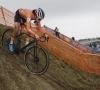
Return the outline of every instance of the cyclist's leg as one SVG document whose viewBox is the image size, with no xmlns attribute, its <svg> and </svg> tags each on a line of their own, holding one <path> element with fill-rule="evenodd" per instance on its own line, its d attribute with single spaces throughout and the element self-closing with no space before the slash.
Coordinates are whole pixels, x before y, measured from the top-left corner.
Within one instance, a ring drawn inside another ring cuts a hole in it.
<svg viewBox="0 0 100 90">
<path fill-rule="evenodd" d="M 13 41 L 17 34 L 20 29 L 20 23 L 18 22 L 14 22 L 14 32 L 12 33 L 11 40 Z"/>
<path fill-rule="evenodd" d="M 21 16 L 19 14 L 19 10 L 17 10 L 14 17 L 14 30 L 12 34 L 10 43 L 9 44 L 9 49 L 12 53 L 14 51 L 13 46 L 13 42 L 17 34 L 20 29 L 20 20 Z"/>
<path fill-rule="evenodd" d="M 28 36 L 26 37 L 26 41 L 25 45 L 29 44 L 30 40 L 30 37 Z M 29 47 L 26 48 L 26 49 L 27 50 Z"/>
<path fill-rule="evenodd" d="M 22 31 L 28 34 L 31 34 L 26 30 L 25 21 L 26 23 L 26 19 L 22 18 L 22 23 L 24 23 L 24 25 L 22 27 Z M 26 41 L 25 45 L 29 44 L 30 40 L 30 37 L 26 35 L 25 39 L 26 37 Z M 27 46 L 26 51 L 28 48 Z"/>
<path fill-rule="evenodd" d="M 25 45 L 27 45 L 29 43 L 30 39 L 30 37 L 28 36 L 26 36 L 26 41 Z M 22 21 L 24 24 L 25 25 L 26 21 L 26 19 L 22 18 Z M 25 27 L 27 26 L 23 26 L 25 29 L 27 28 Z M 29 34 L 29 32 L 27 31 L 25 32 Z M 28 49 L 27 47 L 26 49 Z"/>
<path fill-rule="evenodd" d="M 15 38 L 17 34 L 20 29 L 20 23 L 16 22 L 14 24 L 14 30 L 12 34 L 11 39 L 9 45 L 9 49 L 12 53 L 14 51 L 13 46 L 14 46 L 13 43 Z"/>
</svg>

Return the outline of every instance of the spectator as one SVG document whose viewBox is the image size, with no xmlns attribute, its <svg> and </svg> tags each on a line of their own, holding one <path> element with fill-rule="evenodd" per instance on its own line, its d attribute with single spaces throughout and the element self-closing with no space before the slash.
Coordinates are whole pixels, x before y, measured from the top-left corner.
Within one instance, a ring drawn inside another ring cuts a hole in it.
<svg viewBox="0 0 100 90">
<path fill-rule="evenodd" d="M 95 43 L 91 44 L 95 47 L 97 47 L 97 43 Z"/>
<path fill-rule="evenodd" d="M 98 50 L 97 45 L 96 43 L 93 43 L 93 49 L 96 54 Z"/>
<path fill-rule="evenodd" d="M 60 34 L 59 36 L 60 33 L 58 28 L 56 27 L 54 31 L 55 31 L 55 35 L 59 38 L 60 38 Z"/>
<path fill-rule="evenodd" d="M 74 36 L 73 38 L 72 36 L 72 40 L 75 40 Z"/>
<path fill-rule="evenodd" d="M 89 47 L 91 47 L 92 49 L 93 46 L 90 42 Z"/>
<path fill-rule="evenodd" d="M 45 24 L 44 27 L 46 27 Z"/>
</svg>

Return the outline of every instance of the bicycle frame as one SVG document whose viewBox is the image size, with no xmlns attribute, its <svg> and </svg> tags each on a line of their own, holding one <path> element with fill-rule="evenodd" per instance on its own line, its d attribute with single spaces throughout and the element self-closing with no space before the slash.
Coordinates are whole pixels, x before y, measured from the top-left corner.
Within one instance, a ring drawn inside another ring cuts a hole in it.
<svg viewBox="0 0 100 90">
<path fill-rule="evenodd" d="M 34 56 L 34 61 L 36 62 L 40 61 L 39 60 L 37 53 L 37 47 L 38 41 L 34 35 L 34 37 L 26 33 L 21 33 L 16 37 L 19 37 L 24 34 L 25 34 L 30 37 L 34 39 L 31 41 L 26 45 L 20 48 L 21 47 L 18 48 L 19 52 L 19 53 L 16 54 L 20 54 L 21 50 L 22 51 L 32 44 L 33 44 L 34 50 L 34 54 L 33 58 Z"/>
<path fill-rule="evenodd" d="M 26 45 L 20 48 L 20 51 L 22 51 L 26 48 L 32 44 L 35 46 L 33 47 L 37 46 L 38 41 L 35 37 L 30 35 L 26 33 L 21 33 L 16 37 L 19 37 L 24 34 L 25 34 L 30 37 L 34 39 L 31 41 Z"/>
<path fill-rule="evenodd" d="M 20 34 L 16 37 L 19 37 L 23 35 L 24 34 L 25 34 L 30 37 L 34 39 L 31 41 L 26 45 L 20 48 L 21 47 L 18 48 L 19 52 L 18 54 L 25 49 L 32 44 L 33 44 L 34 48 L 34 59 L 38 59 L 37 54 L 37 47 L 38 41 L 35 36 L 32 36 L 27 33 L 22 32 L 22 25 L 21 23 L 21 27 Z M 21 37 L 19 41 L 18 40 L 19 44 L 18 42 L 19 45 L 21 41 Z M 46 41 L 46 38 L 44 36 L 45 40 L 43 41 L 41 42 L 44 42 Z M 40 41 L 41 41 L 41 40 L 40 39 Z"/>
<path fill-rule="evenodd" d="M 5 30 L 2 36 L 2 47 L 5 52 L 9 54 L 13 54 L 11 55 L 15 54 L 19 55 L 21 52 L 25 52 L 24 54 L 24 58 L 25 64 L 29 71 L 30 71 L 34 74 L 40 74 L 44 73 L 47 69 L 49 65 L 49 58 L 47 53 L 45 49 L 38 45 L 38 41 L 43 42 L 47 42 L 49 38 L 46 38 L 45 35 L 39 36 L 39 40 L 37 40 L 35 36 L 33 36 L 30 34 L 26 32 L 22 32 L 22 27 L 21 29 L 16 36 L 16 38 L 13 44 L 14 50 L 14 52 L 12 52 L 9 50 L 9 46 L 8 46 L 10 42 L 11 37 L 10 36 L 14 30 L 15 29 L 10 28 L 10 29 Z M 30 42 L 26 45 L 24 44 L 25 42 L 25 38 L 27 37 L 24 37 L 24 34 L 30 38 L 31 38 Z"/>
</svg>

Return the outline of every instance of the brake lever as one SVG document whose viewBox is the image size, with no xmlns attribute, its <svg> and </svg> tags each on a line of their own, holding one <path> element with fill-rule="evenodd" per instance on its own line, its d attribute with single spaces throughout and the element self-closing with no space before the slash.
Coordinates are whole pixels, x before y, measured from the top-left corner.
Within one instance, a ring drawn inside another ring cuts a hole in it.
<svg viewBox="0 0 100 90">
<path fill-rule="evenodd" d="M 46 41 L 46 37 L 44 36 L 40 36 L 40 42 L 45 42 Z"/>
<path fill-rule="evenodd" d="M 46 39 L 47 43 L 49 39 L 49 38 L 48 36 Z"/>
</svg>

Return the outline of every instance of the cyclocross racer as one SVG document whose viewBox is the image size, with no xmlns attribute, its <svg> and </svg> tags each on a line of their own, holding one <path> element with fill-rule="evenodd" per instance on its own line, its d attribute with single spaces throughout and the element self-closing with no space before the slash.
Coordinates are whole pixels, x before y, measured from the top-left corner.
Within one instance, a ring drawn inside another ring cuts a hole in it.
<svg viewBox="0 0 100 90">
<path fill-rule="evenodd" d="M 47 35 L 45 30 L 41 27 L 41 23 L 40 22 L 43 18 L 44 20 L 45 15 L 44 11 L 40 8 L 32 10 L 24 9 L 21 8 L 19 9 L 15 12 L 14 21 L 14 31 L 11 37 L 11 40 L 9 44 L 9 49 L 12 53 L 14 51 L 13 44 L 13 42 L 17 34 L 20 29 L 20 23 L 24 23 L 25 25 L 25 27 L 27 31 L 27 33 L 29 33 L 34 36 L 37 38 L 35 39 L 39 39 L 39 35 L 38 35 L 34 32 L 31 30 L 31 20 L 35 20 L 35 22 L 37 26 L 38 27 L 36 27 L 38 31 L 39 31 L 44 35 L 47 37 L 49 36 Z M 26 44 L 30 43 L 29 42 L 29 38 L 26 38 Z"/>
</svg>

